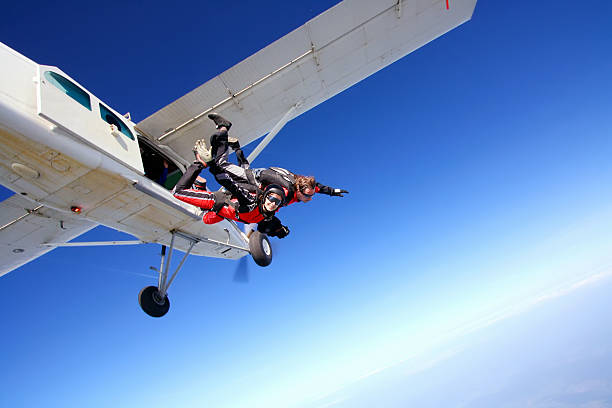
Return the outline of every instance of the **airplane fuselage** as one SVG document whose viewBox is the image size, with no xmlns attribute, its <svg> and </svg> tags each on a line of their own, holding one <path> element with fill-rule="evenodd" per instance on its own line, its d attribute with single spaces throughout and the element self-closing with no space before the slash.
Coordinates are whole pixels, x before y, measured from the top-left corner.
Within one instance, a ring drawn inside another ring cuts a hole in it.
<svg viewBox="0 0 612 408">
<path fill-rule="evenodd" d="M 67 220 L 86 220 L 92 225 L 82 231 L 75 231 L 75 237 L 98 223 L 133 235 L 145 242 L 169 243 L 171 231 L 177 229 L 216 240 L 244 246 L 245 238 L 235 224 L 226 221 L 210 227 L 202 223 L 200 210 L 176 200 L 168 190 L 146 176 L 137 132 L 132 122 L 112 109 L 56 67 L 39 65 L 6 46 L 0 43 L 0 64 L 4 72 L 0 79 L 0 183 L 38 205 L 54 210 Z M 245 254 L 241 251 L 228 249 L 218 245 L 201 244 L 195 245 L 192 254 L 236 259 Z M 175 248 L 184 250 L 188 246 L 188 242 L 175 242 Z M 184 162 L 173 160 L 174 167 L 184 171 Z M 19 228 L 17 224 L 7 228 Z M 22 253 L 13 256 L 29 256 Z M 32 258 L 41 255 L 32 253 Z"/>
</svg>

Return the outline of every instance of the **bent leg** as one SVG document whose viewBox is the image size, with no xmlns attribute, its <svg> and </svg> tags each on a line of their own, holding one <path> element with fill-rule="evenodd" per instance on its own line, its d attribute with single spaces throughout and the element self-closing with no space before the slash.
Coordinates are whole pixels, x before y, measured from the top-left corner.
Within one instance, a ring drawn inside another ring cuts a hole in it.
<svg viewBox="0 0 612 408">
<path fill-rule="evenodd" d="M 231 177 L 228 173 L 222 172 L 214 175 L 219 184 L 227 189 L 231 195 L 237 199 L 240 205 L 248 206 L 254 202 L 254 200 L 249 191 L 241 186 L 242 183 L 236 183 Z"/>
<path fill-rule="evenodd" d="M 241 168 L 244 169 L 244 176 L 242 176 L 246 181 L 248 183 L 256 187 L 258 187 L 257 183 L 254 176 L 253 171 L 250 167 L 250 165 L 241 148 L 237 141 L 234 145 L 230 145 L 235 151 L 238 163 Z"/>
<path fill-rule="evenodd" d="M 219 184 L 229 191 L 231 195 L 235 197 L 241 206 L 247 206 L 254 202 L 248 190 L 243 188 L 240 184 L 249 183 L 249 178 L 254 179 L 246 174 L 249 170 L 229 162 L 229 148 L 227 131 L 221 131 L 211 135 L 211 143 L 213 155 L 213 162 L 210 166 L 210 170 Z M 248 162 L 245 158 L 238 144 L 237 156 L 240 151 L 239 161 L 248 167 Z"/>
<path fill-rule="evenodd" d="M 184 190 L 191 188 L 201 171 L 205 167 L 200 162 L 192 164 L 188 167 L 186 171 L 182 176 L 177 183 L 174 188 L 175 191 Z"/>
<path fill-rule="evenodd" d="M 227 173 L 232 180 L 236 182 L 246 182 L 247 179 L 244 167 L 240 167 L 246 164 L 248 169 L 248 162 L 237 144 L 238 149 L 237 154 L 238 160 L 241 166 L 234 164 L 229 161 L 229 144 L 227 130 L 214 133 L 211 137 L 211 142 L 213 157 L 213 162 L 210 169 L 213 174 Z"/>
<path fill-rule="evenodd" d="M 205 210 L 211 210 L 215 204 L 215 196 L 213 193 L 201 190 L 193 189 L 183 189 L 174 191 L 174 197 L 182 201 L 193 205 Z"/>
<path fill-rule="evenodd" d="M 238 163 L 241 167 L 246 169 L 250 167 L 250 165 L 241 148 L 238 142 L 234 143 L 236 144 L 230 144 L 230 147 L 235 151 Z"/>
<path fill-rule="evenodd" d="M 228 157 L 229 153 L 228 140 L 228 134 L 226 130 L 216 132 L 210 137 L 211 149 L 212 156 L 215 164 L 219 164 L 219 162 L 227 162 Z"/>
</svg>

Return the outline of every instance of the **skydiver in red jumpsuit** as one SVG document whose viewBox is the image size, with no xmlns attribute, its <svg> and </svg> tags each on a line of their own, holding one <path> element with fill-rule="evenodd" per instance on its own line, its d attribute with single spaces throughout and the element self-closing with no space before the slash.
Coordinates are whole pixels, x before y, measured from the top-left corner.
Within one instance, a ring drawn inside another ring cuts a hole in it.
<svg viewBox="0 0 612 408">
<path fill-rule="evenodd" d="M 258 193 L 249 193 L 250 200 L 248 205 L 239 205 L 236 199 L 230 200 L 226 194 L 221 191 L 211 192 L 205 189 L 205 184 L 196 181 L 200 172 L 206 167 L 206 163 L 196 154 L 197 161 L 188 168 L 175 187 L 174 196 L 178 199 L 208 211 L 203 214 L 203 222 L 207 224 L 215 224 L 227 218 L 238 222 L 258 224 L 258 230 L 274 237 L 283 238 L 289 234 L 289 228 L 283 225 L 275 215 L 276 211 L 281 207 L 285 200 L 286 192 L 280 185 L 269 185 Z"/>
</svg>

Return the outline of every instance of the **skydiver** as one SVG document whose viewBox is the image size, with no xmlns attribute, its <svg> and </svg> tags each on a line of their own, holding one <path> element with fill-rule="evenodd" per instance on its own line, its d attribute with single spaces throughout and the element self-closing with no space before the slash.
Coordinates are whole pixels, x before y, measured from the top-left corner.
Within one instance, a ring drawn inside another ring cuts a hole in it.
<svg viewBox="0 0 612 408">
<path fill-rule="evenodd" d="M 196 162 L 190 165 L 176 185 L 173 194 L 178 199 L 208 211 L 203 216 L 203 222 L 207 224 L 215 224 L 225 218 L 244 223 L 258 223 L 258 230 L 272 237 L 285 238 L 289 233 L 289 229 L 274 215 L 283 204 L 286 198 L 285 190 L 280 186 L 271 184 L 256 194 L 249 193 L 249 203 L 244 205 L 238 205 L 237 199 L 232 200 L 222 191 L 211 192 L 206 189 L 206 183 L 200 180 L 199 174 L 208 164 L 196 152 Z"/>
<path fill-rule="evenodd" d="M 197 140 L 195 148 L 201 156 L 205 156 L 211 172 L 220 184 L 224 187 L 235 197 L 241 205 L 249 201 L 248 193 L 272 184 L 278 184 L 286 190 L 286 199 L 283 205 L 287 205 L 297 202 L 310 202 L 315 193 L 341 197 L 347 194 L 347 190 L 329 187 L 317 182 L 314 177 L 295 174 L 285 169 L 277 167 L 251 169 L 237 139 L 229 137 L 228 131 L 232 125 L 230 121 L 215 113 L 207 115 L 215 124 L 218 131 L 211 136 L 210 149 L 204 140 Z M 230 146 L 235 152 L 239 166 L 228 161 Z"/>
</svg>

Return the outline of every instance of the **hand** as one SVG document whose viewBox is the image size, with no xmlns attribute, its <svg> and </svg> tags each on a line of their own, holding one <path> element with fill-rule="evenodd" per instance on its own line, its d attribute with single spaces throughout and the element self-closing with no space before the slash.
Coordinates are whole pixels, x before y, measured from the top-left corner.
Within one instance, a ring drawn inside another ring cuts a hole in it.
<svg viewBox="0 0 612 408">
<path fill-rule="evenodd" d="M 212 212 L 218 213 L 223 207 L 227 205 L 227 206 L 231 205 L 231 201 L 230 201 L 225 193 L 221 191 L 217 191 L 213 192 L 213 194 L 215 201 L 211 209 Z"/>
<path fill-rule="evenodd" d="M 288 227 L 286 226 L 281 226 L 281 228 L 275 232 L 275 235 L 280 239 L 281 239 L 285 237 L 289 234 L 290 231 Z"/>
<path fill-rule="evenodd" d="M 202 168 L 204 168 L 208 167 L 208 163 L 203 160 L 198 153 L 195 153 L 196 160 L 195 164 L 200 164 Z"/>
<path fill-rule="evenodd" d="M 203 138 L 199 140 L 197 140 L 194 146 L 194 151 L 196 154 L 196 159 L 204 164 L 208 162 L 212 161 L 212 156 L 211 149 Z"/>
<path fill-rule="evenodd" d="M 333 196 L 344 197 L 343 193 L 344 194 L 348 194 L 350 192 L 346 191 L 348 190 L 333 188 L 330 195 Z"/>
</svg>

